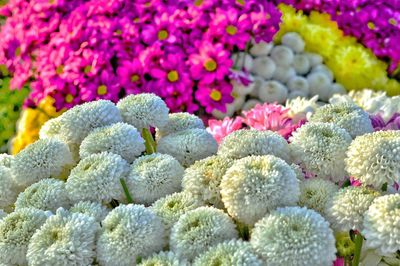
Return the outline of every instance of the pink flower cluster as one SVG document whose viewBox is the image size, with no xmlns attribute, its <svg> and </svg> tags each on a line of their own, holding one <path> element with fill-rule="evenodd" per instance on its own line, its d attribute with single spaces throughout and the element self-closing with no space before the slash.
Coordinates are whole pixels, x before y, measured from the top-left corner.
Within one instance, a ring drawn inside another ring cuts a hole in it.
<svg viewBox="0 0 400 266">
<path fill-rule="evenodd" d="M 375 131 L 388 130 L 400 130 L 400 113 L 394 113 L 390 119 L 386 122 L 380 114 L 372 115 L 370 115 L 370 119 L 372 123 L 372 125 Z"/>
<path fill-rule="evenodd" d="M 380 58 L 390 62 L 389 71 L 393 72 L 396 68 L 400 67 L 400 51 L 399 47 L 400 39 L 400 1 L 398 0 L 303 0 L 275 0 L 274 3 L 285 3 L 293 6 L 300 10 L 309 11 L 315 10 L 330 14 L 334 20 L 338 23 L 339 27 L 348 35 L 354 36 L 362 43 L 369 48 Z"/>
<path fill-rule="evenodd" d="M 292 132 L 294 131 L 306 122 L 303 120 L 296 123 L 288 116 L 289 109 L 282 106 L 282 105 L 266 103 L 262 105 L 258 104 L 251 110 L 242 112 L 242 117 L 230 118 L 227 117 L 222 120 L 209 120 L 209 126 L 207 129 L 214 137 L 219 144 L 224 137 L 235 131 L 240 129 L 246 126 L 258 130 L 269 130 L 274 131 L 287 139 L 291 136 Z"/>
<path fill-rule="evenodd" d="M 127 94 L 146 92 L 153 92 L 163 97 L 172 111 L 194 111 L 201 107 L 209 113 L 215 108 L 225 113 L 225 104 L 234 101 L 231 95 L 232 87 L 229 78 L 233 64 L 231 57 L 232 52 L 246 49 L 246 45 L 253 39 L 257 41 L 271 41 L 279 26 L 280 13 L 274 4 L 262 0 L 113 0 L 10 0 L 8 4 L 0 9 L 0 14 L 7 17 L 6 23 L 0 29 L 0 64 L 4 64 L 13 75 L 12 88 L 19 88 L 28 81 L 32 89 L 29 101 L 36 103 L 48 95 L 54 98 L 57 109 L 68 108 L 81 103 L 101 98 L 115 101 Z"/>
</svg>

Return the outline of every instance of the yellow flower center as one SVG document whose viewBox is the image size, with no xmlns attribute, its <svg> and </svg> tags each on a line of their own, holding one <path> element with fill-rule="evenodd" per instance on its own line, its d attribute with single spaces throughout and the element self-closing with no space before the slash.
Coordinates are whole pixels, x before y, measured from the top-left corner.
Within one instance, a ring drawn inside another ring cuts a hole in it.
<svg viewBox="0 0 400 266">
<path fill-rule="evenodd" d="M 222 96 L 221 92 L 215 89 L 213 89 L 210 94 L 210 98 L 215 101 L 220 101 L 222 97 Z"/>
<path fill-rule="evenodd" d="M 15 56 L 19 56 L 21 53 L 21 47 L 17 47 L 19 48 L 16 48 L 15 52 Z"/>
<path fill-rule="evenodd" d="M 195 0 L 194 5 L 198 7 L 202 5 L 203 1 L 204 0 Z"/>
<path fill-rule="evenodd" d="M 136 23 L 140 22 L 140 18 L 138 17 L 137 17 L 133 19 L 133 22 Z"/>
<path fill-rule="evenodd" d="M 266 16 L 265 16 L 267 20 L 271 18 L 271 15 L 268 13 L 266 13 Z"/>
<path fill-rule="evenodd" d="M 49 4 L 54 4 L 55 2 L 55 0 L 49 0 Z"/>
<path fill-rule="evenodd" d="M 131 76 L 131 82 L 137 82 L 139 79 L 139 75 L 135 74 Z"/>
<path fill-rule="evenodd" d="M 174 71 L 170 71 L 167 75 L 168 80 L 171 82 L 176 82 L 179 78 L 179 73 L 177 71 L 173 70 Z"/>
<path fill-rule="evenodd" d="M 117 35 L 121 35 L 122 34 L 122 30 L 119 29 L 115 31 L 116 36 Z"/>
<path fill-rule="evenodd" d="M 230 35 L 235 35 L 237 32 L 237 27 L 234 26 L 234 25 L 230 25 L 226 27 L 226 32 Z"/>
<path fill-rule="evenodd" d="M 148 3 L 147 1 L 144 5 L 146 6 L 144 7 L 150 7 L 151 3 L 150 1 Z"/>
<path fill-rule="evenodd" d="M 212 59 L 209 59 L 205 61 L 204 66 L 205 69 L 210 72 L 215 71 L 217 67 L 217 65 L 216 61 Z"/>
<path fill-rule="evenodd" d="M 375 24 L 372 22 L 368 22 L 367 27 L 368 25 L 368 28 L 372 30 L 375 29 Z"/>
<path fill-rule="evenodd" d="M 237 3 L 241 5 L 245 5 L 245 0 L 236 0 L 236 4 Z"/>
<path fill-rule="evenodd" d="M 68 103 L 71 103 L 72 102 L 74 98 L 73 95 L 69 94 L 65 97 L 65 101 Z"/>
<path fill-rule="evenodd" d="M 105 95 L 107 92 L 107 86 L 105 85 L 100 85 L 97 90 L 97 94 L 100 95 Z"/>
<path fill-rule="evenodd" d="M 56 73 L 59 75 L 63 73 L 64 71 L 64 66 L 63 65 L 59 65 L 56 69 Z"/>
<path fill-rule="evenodd" d="M 396 26 L 397 25 L 397 21 L 393 18 L 390 18 L 389 21 L 390 24 Z"/>
<path fill-rule="evenodd" d="M 92 66 L 90 65 L 86 66 L 85 65 L 84 72 L 86 74 L 87 74 L 92 70 Z"/>
<path fill-rule="evenodd" d="M 163 40 L 167 39 L 169 35 L 167 31 L 166 30 L 162 30 L 158 32 L 158 38 L 159 40 Z"/>
</svg>

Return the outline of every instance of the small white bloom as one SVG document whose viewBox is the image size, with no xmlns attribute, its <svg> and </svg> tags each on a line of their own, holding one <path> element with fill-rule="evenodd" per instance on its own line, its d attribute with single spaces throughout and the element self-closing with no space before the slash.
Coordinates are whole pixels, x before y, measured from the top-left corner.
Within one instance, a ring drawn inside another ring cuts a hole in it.
<svg viewBox="0 0 400 266">
<path fill-rule="evenodd" d="M 138 264 L 140 266 L 177 266 L 186 265 L 184 262 L 180 261 L 178 257 L 172 252 L 168 251 L 170 252 L 160 252 L 156 254 L 154 254 L 149 257 L 148 257 Z"/>
<path fill-rule="evenodd" d="M 242 52 L 240 52 L 232 55 L 232 60 L 235 62 L 234 65 L 241 69 L 243 68 L 247 71 L 250 71 L 253 67 L 253 59 L 250 54 Z"/>
<path fill-rule="evenodd" d="M 284 34 L 282 38 L 282 44 L 290 48 L 297 53 L 299 53 L 304 51 L 305 43 L 303 39 L 298 33 L 294 32 L 289 32 L 285 34 Z"/>
<path fill-rule="evenodd" d="M 312 115 L 319 106 L 316 103 L 318 99 L 318 95 L 316 95 L 309 99 L 308 99 L 304 97 L 300 97 L 288 100 L 287 99 L 285 106 L 290 109 L 289 110 L 288 115 L 296 122 L 297 122 L 303 119 L 306 119 Z"/>
<path fill-rule="evenodd" d="M 205 127 L 203 121 L 198 117 L 192 114 L 184 112 L 179 112 L 181 113 L 175 113 L 169 114 L 169 118 L 167 123 L 165 126 L 156 129 L 156 139 L 158 140 L 162 137 L 176 132 L 194 128 L 205 129 Z"/>
<path fill-rule="evenodd" d="M 332 83 L 334 78 L 333 73 L 326 65 L 322 64 L 318 64 L 318 65 L 313 66 L 311 72 L 312 73 L 318 72 L 322 72 L 326 74 L 329 78 Z"/>
<path fill-rule="evenodd" d="M 289 161 L 289 147 L 287 141 L 281 136 L 275 132 L 271 131 L 262 131 L 254 130 L 242 129 L 233 132 L 224 138 L 218 149 L 218 155 L 228 157 L 234 159 L 238 159 L 246 157 L 250 155 L 266 155 L 268 154 L 276 156 L 286 161 Z"/>
<path fill-rule="evenodd" d="M 148 205 L 165 196 L 181 190 L 181 183 L 184 172 L 184 168 L 180 164 L 175 158 L 167 154 L 154 153 L 152 154 L 143 156 L 135 160 L 131 166 L 130 172 L 126 179 L 127 186 L 132 195 L 133 201 L 137 203 Z"/>
<path fill-rule="evenodd" d="M 259 89 L 259 99 L 264 102 L 272 103 L 276 102 L 280 103 L 284 103 L 285 102 L 287 98 L 288 90 L 284 85 L 277 81 L 272 80 L 270 81 L 266 81 Z"/>
<path fill-rule="evenodd" d="M 70 213 L 61 208 L 57 211 L 56 215 L 51 216 L 40 229 L 35 232 L 30 242 L 27 254 L 28 264 L 34 266 L 47 266 L 58 265 L 62 266 L 77 265 L 91 265 L 96 258 L 95 245 L 96 234 L 100 228 L 99 224 L 91 217 L 77 213 Z"/>
<path fill-rule="evenodd" d="M 174 157 L 180 162 L 182 166 L 187 167 L 194 163 L 195 161 L 203 159 L 216 153 L 218 145 L 213 136 L 204 129 L 194 128 L 189 129 L 170 134 L 162 138 L 158 141 L 157 146 L 158 152 L 168 154 Z"/>
<path fill-rule="evenodd" d="M 292 265 L 307 266 L 311 265 L 320 266 L 331 266 L 336 257 L 335 239 L 332 231 L 329 227 L 329 223 L 319 214 L 313 210 L 297 207 L 287 207 L 283 208 L 279 208 L 275 211 L 258 222 L 252 232 L 250 242 L 257 253 L 263 257 L 268 265 Z"/>
<path fill-rule="evenodd" d="M 241 96 L 245 96 L 249 94 L 253 91 L 255 86 L 254 82 L 252 82 L 248 85 L 245 85 L 240 82 L 241 81 L 231 80 L 231 83 L 233 87 L 232 94 L 234 98 L 237 98 Z M 251 79 L 253 79 L 251 75 L 250 77 L 250 81 L 254 81 Z"/>
<path fill-rule="evenodd" d="M 40 127 L 39 135 L 40 139 L 51 138 L 56 137 L 61 137 L 62 134 L 61 129 L 62 128 L 61 123 L 61 118 L 59 117 L 55 118 L 53 118 L 45 122 L 41 128 Z"/>
<path fill-rule="evenodd" d="M 164 101 L 159 97 L 154 94 L 146 93 L 141 93 L 143 94 L 130 95 L 122 99 L 118 102 L 117 107 L 119 110 L 124 121 L 125 122 L 132 125 L 138 129 L 138 130 L 142 130 L 143 128 L 156 127 L 162 127 L 166 125 L 168 121 L 168 116 L 169 110 Z"/>
<path fill-rule="evenodd" d="M 274 71 L 273 79 L 283 83 L 287 83 L 292 77 L 296 76 L 296 72 L 293 67 L 282 66 L 278 66 L 276 69 L 275 73 Z"/>
<path fill-rule="evenodd" d="M 295 76 L 290 79 L 287 84 L 289 90 L 292 91 L 300 91 L 307 95 L 309 94 L 309 85 L 307 79 L 306 79 L 303 77 L 299 76 Z"/>
<path fill-rule="evenodd" d="M 331 87 L 332 83 L 330 80 L 329 76 L 324 72 L 320 71 L 316 72 L 313 72 L 309 74 L 308 73 L 307 79 L 310 89 L 310 93 L 313 97 L 313 95 L 327 94 L 329 91 Z"/>
<path fill-rule="evenodd" d="M 250 54 L 254 56 L 259 56 L 268 55 L 272 49 L 274 45 L 273 42 L 267 43 L 263 41 L 258 42 L 260 43 L 254 43 L 253 41 L 253 45 L 250 50 Z"/>
<path fill-rule="evenodd" d="M 209 248 L 227 240 L 229 240 L 237 238 L 237 233 L 235 225 L 228 215 L 222 211 L 212 207 L 201 207 L 188 212 L 179 218 L 178 222 L 173 226 L 170 239 L 170 249 L 174 252 L 181 258 L 192 260 L 199 254 L 205 251 Z"/>
<path fill-rule="evenodd" d="M 84 201 L 80 201 L 72 206 L 69 210 L 72 213 L 80 213 L 94 218 L 99 223 L 104 220 L 104 219 L 107 215 L 109 213 L 109 209 L 101 204 L 96 202 Z"/>
<path fill-rule="evenodd" d="M 308 58 L 310 62 L 310 66 L 312 67 L 317 65 L 322 64 L 323 60 L 322 56 L 318 54 L 314 53 L 310 53 L 306 52 L 305 54 Z"/>
<path fill-rule="evenodd" d="M 229 104 L 226 104 L 226 112 L 224 112 L 224 113 L 216 109 L 215 108 L 212 112 L 212 116 L 218 119 L 222 119 L 226 117 L 232 117 L 234 115 L 235 111 L 235 107 L 233 103 Z"/>
<path fill-rule="evenodd" d="M 245 111 L 249 110 L 253 108 L 258 104 L 262 104 L 262 102 L 258 100 L 254 99 L 250 99 L 246 101 L 243 105 L 242 110 Z"/>
<path fill-rule="evenodd" d="M 150 210 L 141 205 L 136 205 L 130 204 L 128 205 L 121 205 L 111 211 L 102 223 L 102 228 L 97 241 L 97 260 L 101 265 L 124 266 L 135 265 L 136 260 L 140 257 L 142 258 L 150 255 L 154 252 L 161 251 L 164 246 L 163 236 L 164 232 L 162 221 Z"/>
<path fill-rule="evenodd" d="M 10 169 L 3 166 L 0 166 L 0 208 L 3 209 L 9 210 L 13 209 L 11 208 L 15 201 L 18 195 L 18 189 L 17 185 L 13 179 L 12 174 Z"/>
<path fill-rule="evenodd" d="M 276 64 L 273 59 L 272 59 L 268 56 L 260 56 L 262 57 L 257 57 L 254 61 L 252 72 L 253 73 L 265 79 L 270 79 L 274 75 L 276 68 Z"/>
<path fill-rule="evenodd" d="M 307 74 L 310 70 L 310 62 L 308 56 L 304 54 L 298 54 L 296 55 L 295 55 L 291 66 L 292 66 L 298 75 L 303 75 Z"/>
<path fill-rule="evenodd" d="M 250 156 L 236 161 L 227 171 L 223 177 L 220 185 L 222 200 L 229 215 L 244 224 L 252 225 L 271 211 L 280 206 L 296 205 L 300 195 L 299 182 L 295 173 L 289 165 L 281 159 L 271 155 L 263 156 Z"/>
<path fill-rule="evenodd" d="M 278 65 L 287 67 L 288 66 L 293 62 L 294 54 L 292 50 L 288 47 L 283 45 L 278 45 L 274 47 L 273 47 L 271 51 L 271 57 L 275 62 Z"/>
<path fill-rule="evenodd" d="M 7 168 L 10 168 L 12 163 L 14 160 L 14 156 L 4 153 L 0 154 L 0 166 L 3 166 Z"/>
<path fill-rule="evenodd" d="M 6 218 L 7 214 L 3 209 L 0 209 L 0 222 L 5 216 Z"/>
<path fill-rule="evenodd" d="M 314 210 L 318 212 L 324 216 L 325 212 L 325 208 L 327 203 L 339 189 L 337 185 L 330 181 L 318 178 L 312 178 L 304 180 L 300 184 L 300 193 L 301 191 L 299 202 L 299 206 L 306 207 Z"/>
</svg>

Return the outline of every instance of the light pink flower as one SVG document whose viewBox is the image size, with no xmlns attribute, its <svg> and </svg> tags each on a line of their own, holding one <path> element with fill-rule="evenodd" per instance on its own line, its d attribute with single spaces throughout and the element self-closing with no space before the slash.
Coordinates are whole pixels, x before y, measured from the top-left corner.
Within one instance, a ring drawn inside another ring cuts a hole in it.
<svg viewBox="0 0 400 266">
<path fill-rule="evenodd" d="M 222 120 L 218 120 L 210 119 L 208 123 L 209 127 L 207 129 L 208 132 L 213 135 L 213 136 L 219 144 L 220 143 L 224 137 L 237 130 L 241 129 L 243 126 L 242 124 L 243 120 L 241 117 L 231 118 L 227 117 Z"/>
</svg>

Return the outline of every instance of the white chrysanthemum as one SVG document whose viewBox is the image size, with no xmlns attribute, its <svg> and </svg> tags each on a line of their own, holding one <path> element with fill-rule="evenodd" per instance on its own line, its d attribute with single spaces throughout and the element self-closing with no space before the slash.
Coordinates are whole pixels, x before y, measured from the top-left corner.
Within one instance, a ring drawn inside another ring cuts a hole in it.
<svg viewBox="0 0 400 266">
<path fill-rule="evenodd" d="M 55 139 L 41 139 L 28 146 L 16 155 L 15 159 L 12 163 L 11 168 L 14 178 L 19 186 L 26 187 L 44 178 L 57 177 L 61 174 L 65 167 L 73 163 L 72 156 L 67 145 L 62 141 Z"/>
<path fill-rule="evenodd" d="M 307 75 L 307 80 L 309 84 L 310 92 L 311 95 L 318 95 L 322 94 L 323 95 L 328 94 L 329 91 L 331 87 L 332 83 L 328 74 L 322 71 L 317 71 L 319 72 L 313 72 Z M 323 100 L 327 100 L 329 99 L 325 99 Z"/>
<path fill-rule="evenodd" d="M 65 184 L 63 181 L 55 179 L 44 179 L 26 188 L 24 192 L 20 193 L 15 203 L 15 209 L 28 208 L 33 208 L 55 212 L 59 207 L 68 208 L 70 205 L 68 194 L 65 188 Z"/>
<path fill-rule="evenodd" d="M 327 203 L 339 189 L 337 185 L 330 181 L 318 178 L 313 178 L 304 180 L 300 184 L 300 193 L 301 191 L 299 202 L 299 206 L 306 207 L 310 209 L 313 209 L 318 212 L 323 216 L 325 212 L 325 208 Z"/>
<path fill-rule="evenodd" d="M 267 214 L 278 207 L 285 206 L 296 205 L 300 195 L 299 182 L 293 169 L 284 161 L 272 155 L 267 155 L 263 156 L 251 156 L 235 161 L 234 165 L 230 167 L 222 179 L 220 187 L 221 191 L 222 200 L 230 216 L 243 223 L 248 225 L 252 225 Z"/>
<path fill-rule="evenodd" d="M 157 146 L 158 152 L 168 154 L 176 158 L 180 162 L 182 166 L 187 167 L 194 163 L 195 161 L 203 159 L 216 153 L 218 148 L 218 144 L 210 133 L 208 133 L 205 129 L 193 128 L 194 129 L 189 129 L 170 134 L 164 137 L 159 140 Z"/>
<path fill-rule="evenodd" d="M 129 164 L 118 155 L 110 153 L 104 152 L 99 154 L 94 154 L 81 160 L 77 166 L 73 168 L 69 177 L 66 183 L 66 188 L 68 192 L 70 199 L 75 202 L 87 200 L 101 202 L 109 202 L 113 199 L 119 200 L 123 198 L 123 190 L 120 181 L 121 178 L 125 178 L 129 172 Z"/>
<path fill-rule="evenodd" d="M 290 48 L 294 51 L 298 53 L 302 52 L 304 51 L 305 43 L 303 39 L 298 33 L 294 32 L 288 32 L 282 36 L 282 44 L 289 47 Z"/>
<path fill-rule="evenodd" d="M 368 245 L 373 248 L 377 249 L 383 253 L 394 253 L 400 249 L 400 194 L 394 194 L 390 195 L 387 195 L 376 198 L 365 213 L 364 218 L 362 234 L 368 239 Z"/>
<path fill-rule="evenodd" d="M 281 103 L 285 102 L 286 98 L 287 98 L 288 90 L 284 85 L 279 82 L 274 80 L 270 80 L 263 83 L 260 87 L 258 91 L 258 95 L 260 100 L 264 102 L 272 103 L 276 102 Z"/>
<path fill-rule="evenodd" d="M 17 186 L 12 177 L 12 174 L 9 168 L 3 167 L 5 166 L 0 166 L 0 208 L 5 209 L 10 209 L 10 208 L 14 203 L 18 195 L 18 190 Z"/>
<path fill-rule="evenodd" d="M 170 234 L 170 230 L 180 217 L 187 212 L 195 209 L 199 207 L 204 205 L 204 203 L 186 192 L 180 192 L 178 193 L 174 193 L 158 200 L 151 206 L 151 208 L 157 216 L 161 218 L 164 224 L 165 232 L 165 236 L 167 240 Z"/>
<path fill-rule="evenodd" d="M 238 66 L 238 68 L 243 69 L 246 71 L 250 71 L 252 69 L 253 65 L 253 59 L 251 55 L 247 53 L 243 52 L 236 52 L 238 53 L 234 53 L 231 58 L 236 66 Z"/>
<path fill-rule="evenodd" d="M 307 266 L 311 265 L 316 266 L 331 266 L 336 257 L 335 239 L 332 231 L 329 227 L 329 223 L 318 213 L 313 210 L 297 207 L 288 207 L 284 208 L 279 208 L 274 212 L 258 222 L 252 232 L 250 242 L 257 253 L 263 257 L 268 265 L 292 265 Z"/>
<path fill-rule="evenodd" d="M 210 204 L 218 208 L 223 208 L 223 204 L 221 200 L 220 189 L 220 184 L 223 176 L 226 172 L 228 168 L 232 165 L 234 161 L 226 157 L 218 156 L 212 156 L 196 162 L 191 166 L 185 170 L 185 173 L 182 182 L 182 186 L 184 190 L 191 194 L 191 195 L 208 204 Z"/>
<path fill-rule="evenodd" d="M 311 116 L 310 121 L 315 122 L 326 122 L 333 123 L 344 129 L 354 138 L 357 136 L 372 132 L 373 132 L 373 128 L 368 114 L 355 104 L 347 103 L 339 103 L 337 104 L 329 104 L 321 107 Z"/>
<path fill-rule="evenodd" d="M 327 66 L 323 64 L 319 64 L 319 65 L 312 66 L 314 67 L 312 68 L 311 73 L 318 72 L 322 72 L 326 74 L 329 78 L 331 82 L 333 81 L 334 77 L 333 73 Z"/>
<path fill-rule="evenodd" d="M 212 247 L 207 251 L 197 257 L 194 261 L 193 265 L 196 266 L 222 265 L 227 266 L 233 265 L 238 266 L 260 266 L 265 265 L 257 256 L 249 243 L 241 240 L 232 240 L 221 243 L 214 247 Z"/>
<path fill-rule="evenodd" d="M 400 159 L 399 155 L 400 151 L 400 131 L 391 130 L 393 131 L 379 131 L 361 136 L 354 139 L 348 148 L 346 162 L 346 168 L 349 174 L 364 184 L 373 186 L 380 189 L 383 184 L 387 183 L 391 185 L 395 182 L 400 182 Z"/>
<path fill-rule="evenodd" d="M 168 251 L 170 252 L 160 252 L 149 257 L 143 260 L 141 260 L 143 261 L 137 265 L 139 266 L 177 266 L 186 265 L 185 263 L 181 262 L 180 261 L 178 257 L 172 252 Z"/>
<path fill-rule="evenodd" d="M 4 153 L 0 154 L 0 166 L 4 166 L 5 167 L 10 168 L 12 163 L 14 160 L 14 156 L 7 154 Z"/>
<path fill-rule="evenodd" d="M 182 113 L 177 113 L 169 114 L 169 118 L 167 124 L 161 128 L 157 128 L 156 133 L 156 138 L 157 140 L 165 136 L 176 132 L 194 128 L 205 129 L 205 127 L 203 121 L 198 117 L 194 115 L 189 113 L 181 112 Z"/>
<path fill-rule="evenodd" d="M 175 158 L 167 154 L 153 153 L 155 154 L 146 155 L 139 158 L 134 161 L 131 167 L 131 170 L 127 178 L 127 185 L 132 194 L 133 202 L 148 205 L 165 196 L 181 190 L 181 185 L 184 169 Z"/>
<path fill-rule="evenodd" d="M 348 187 L 341 189 L 335 193 L 331 199 L 327 203 L 325 212 L 327 220 L 331 223 L 332 228 L 339 231 L 343 231 L 356 230 L 360 231 L 362 228 L 363 218 L 364 214 L 368 209 L 374 199 L 380 196 L 378 192 L 366 187 Z"/>
<path fill-rule="evenodd" d="M 117 123 L 112 125 L 107 126 L 93 130 L 82 142 L 80 148 L 80 158 L 85 158 L 92 154 L 100 153 L 105 151 L 120 155 L 124 159 L 130 163 L 133 162 L 136 157 L 140 156 L 145 149 L 144 141 L 137 129 L 130 125 L 125 123 Z"/>
<path fill-rule="evenodd" d="M 323 59 L 321 55 L 314 53 L 305 52 L 304 54 L 307 56 L 310 62 L 310 66 L 312 67 L 323 63 Z"/>
<path fill-rule="evenodd" d="M 59 118 L 60 128 L 57 130 L 57 122 L 53 128 L 55 131 L 59 130 L 62 139 L 69 143 L 80 144 L 83 140 L 93 129 L 113 124 L 122 121 L 122 119 L 118 109 L 111 101 L 105 100 L 96 100 L 98 101 L 89 102 L 76 106 L 63 113 Z"/>
<path fill-rule="evenodd" d="M 209 248 L 227 240 L 229 240 L 237 238 L 237 233 L 235 225 L 228 215 L 221 210 L 211 207 L 201 207 L 188 212 L 179 218 L 178 222 L 173 226 L 170 238 L 170 249 L 180 257 L 188 260 L 192 260 L 199 254 L 206 251 Z"/>
<path fill-rule="evenodd" d="M 292 64 L 292 66 L 296 72 L 296 73 L 300 75 L 304 75 L 308 73 L 310 70 L 310 62 L 308 56 L 304 54 L 296 54 L 294 57 Z"/>
<path fill-rule="evenodd" d="M 253 44 L 251 48 L 250 49 L 250 54 L 257 57 L 258 56 L 268 55 L 275 44 L 272 42 L 269 43 L 262 41 L 255 43 L 253 40 Z"/>
<path fill-rule="evenodd" d="M 285 161 L 289 161 L 289 147 L 285 139 L 275 132 L 271 131 L 263 131 L 242 129 L 235 131 L 224 138 L 218 149 L 218 155 L 224 156 L 235 159 L 238 159 L 246 157 L 250 155 L 265 155 L 270 154 L 278 157 L 285 160 Z"/>
<path fill-rule="evenodd" d="M 27 254 L 28 264 L 32 266 L 45 266 L 58 265 L 62 266 L 77 265 L 91 265 L 96 258 L 95 245 L 96 235 L 101 226 L 91 217 L 78 213 L 71 213 L 61 208 L 57 212 L 57 213 L 49 218 L 40 229 L 35 232 L 30 242 Z"/>
<path fill-rule="evenodd" d="M 26 255 L 30 239 L 37 229 L 39 229 L 46 220 L 49 214 L 44 211 L 35 209 L 28 208 L 18 210 L 8 215 L 0 221 L 0 261 L 7 264 L 16 265 L 24 265 L 27 263 L 26 259 Z"/>
<path fill-rule="evenodd" d="M 278 66 L 279 65 L 287 67 L 293 62 L 294 54 L 292 50 L 288 47 L 283 45 L 278 45 L 274 47 L 273 47 L 271 51 L 271 57 L 275 62 Z"/>
<path fill-rule="evenodd" d="M 293 76 L 288 82 L 288 89 L 292 91 L 299 91 L 304 92 L 305 95 L 308 95 L 309 91 L 309 86 L 307 81 L 304 77 L 298 76 Z"/>
<path fill-rule="evenodd" d="M 316 95 L 309 99 L 302 97 L 298 97 L 293 99 L 287 100 L 285 105 L 289 110 L 288 115 L 296 122 L 307 119 L 311 116 L 311 114 L 315 112 L 315 110 L 320 107 L 317 105 L 318 95 Z"/>
<path fill-rule="evenodd" d="M 97 241 L 97 261 L 102 265 L 110 265 L 127 266 L 134 265 L 136 261 L 139 257 L 143 258 L 155 252 L 161 251 L 164 245 L 163 237 L 164 231 L 162 221 L 150 210 L 141 205 L 131 205 L 121 205 L 110 212 L 102 223 L 102 230 Z"/>
<path fill-rule="evenodd" d="M 96 202 L 84 201 L 80 201 L 72 206 L 69 210 L 72 213 L 80 213 L 92 217 L 98 222 L 102 222 L 109 212 L 109 209 L 101 204 Z"/>
<path fill-rule="evenodd" d="M 296 76 L 296 72 L 293 67 L 282 66 L 278 66 L 275 71 L 273 77 L 273 79 L 283 83 L 287 83 L 292 77 Z"/>
<path fill-rule="evenodd" d="M 329 178 L 335 181 L 343 180 L 346 175 L 345 164 L 346 151 L 352 140 L 347 131 L 332 123 L 307 123 L 294 132 L 290 138 L 290 146 L 292 157 L 295 162 L 302 166 L 302 168 L 312 173 L 321 178 Z"/>
<path fill-rule="evenodd" d="M 51 138 L 56 137 L 56 138 L 61 136 L 61 119 L 60 117 L 56 117 L 46 121 L 40 129 L 39 134 L 40 139 Z"/>
<path fill-rule="evenodd" d="M 7 214 L 3 209 L 2 209 L 0 209 L 0 220 L 1 220 L 8 215 Z"/>
<path fill-rule="evenodd" d="M 166 125 L 168 121 L 168 116 L 169 110 L 165 103 L 161 98 L 154 94 L 148 93 L 141 93 L 143 94 L 130 95 L 120 100 L 117 105 L 118 108 L 124 121 L 125 122 L 134 126 L 139 130 L 141 130 L 145 128 L 154 127 L 160 128 Z"/>
<path fill-rule="evenodd" d="M 255 59 L 253 65 L 252 73 L 253 73 L 265 79 L 271 79 L 273 76 L 276 70 L 276 65 L 274 61 L 271 57 L 267 56 L 260 56 Z"/>
</svg>

